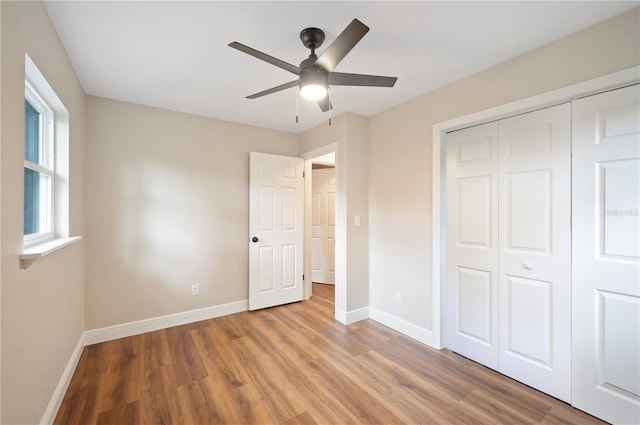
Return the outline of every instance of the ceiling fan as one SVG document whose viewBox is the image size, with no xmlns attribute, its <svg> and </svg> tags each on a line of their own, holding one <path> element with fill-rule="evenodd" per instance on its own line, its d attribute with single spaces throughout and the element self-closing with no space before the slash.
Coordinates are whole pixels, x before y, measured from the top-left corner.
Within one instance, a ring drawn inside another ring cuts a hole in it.
<svg viewBox="0 0 640 425">
<path fill-rule="evenodd" d="M 394 87 L 398 77 L 393 77 L 335 72 L 333 70 L 339 63 L 368 32 L 370 28 L 355 18 L 322 54 L 318 57 L 315 52 L 322 44 L 325 39 L 325 35 L 323 31 L 317 28 L 306 28 L 301 31 L 300 38 L 304 46 L 311 50 L 309 57 L 296 66 L 276 58 L 237 42 L 231 42 L 229 46 L 299 76 L 296 80 L 247 96 L 247 99 L 254 99 L 290 88 L 298 86 L 302 96 L 308 99 L 317 101 L 323 113 L 332 108 L 327 89 L 332 85 L 351 86 Z"/>
</svg>

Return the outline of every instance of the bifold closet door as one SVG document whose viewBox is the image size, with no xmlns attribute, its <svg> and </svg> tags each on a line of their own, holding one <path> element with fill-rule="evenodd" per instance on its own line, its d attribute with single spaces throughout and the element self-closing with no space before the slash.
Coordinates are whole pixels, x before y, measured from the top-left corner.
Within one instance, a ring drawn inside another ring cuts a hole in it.
<svg viewBox="0 0 640 425">
<path fill-rule="evenodd" d="M 447 135 L 447 187 L 446 192 L 447 242 L 446 246 L 447 302 L 446 345 L 450 349 L 494 369 L 498 369 L 498 199 L 498 121 L 453 132 Z"/>
<path fill-rule="evenodd" d="M 571 154 L 571 104 L 566 104 L 504 119 L 499 122 L 499 205 L 499 293 L 500 372 L 567 402 L 571 401 Z"/>
<path fill-rule="evenodd" d="M 573 405 L 612 423 L 640 423 L 640 153 L 640 86 L 636 85 L 576 100 L 573 106 L 573 212 Z"/>
<path fill-rule="evenodd" d="M 566 401 L 571 398 L 571 275 L 570 238 L 570 105 L 566 104 L 454 132 L 447 134 L 446 224 L 447 244 L 446 252 L 447 294 L 447 347 L 458 353 L 484 364 L 533 387 Z"/>
</svg>

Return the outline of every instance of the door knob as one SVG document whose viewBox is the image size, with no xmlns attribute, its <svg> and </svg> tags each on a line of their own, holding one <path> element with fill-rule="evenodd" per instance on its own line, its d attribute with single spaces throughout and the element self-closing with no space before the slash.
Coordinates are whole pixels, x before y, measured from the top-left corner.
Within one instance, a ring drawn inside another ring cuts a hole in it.
<svg viewBox="0 0 640 425">
<path fill-rule="evenodd" d="M 253 237 L 251 238 L 253 239 L 251 239 L 253 243 L 257 243 L 259 240 L 259 238 L 255 236 Z"/>
</svg>

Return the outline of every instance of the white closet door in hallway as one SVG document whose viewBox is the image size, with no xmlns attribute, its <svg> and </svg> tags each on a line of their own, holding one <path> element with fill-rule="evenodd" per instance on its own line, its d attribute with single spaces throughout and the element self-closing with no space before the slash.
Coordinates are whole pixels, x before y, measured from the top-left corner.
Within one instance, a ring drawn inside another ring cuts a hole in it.
<svg viewBox="0 0 640 425">
<path fill-rule="evenodd" d="M 566 401 L 571 401 L 571 278 L 570 225 L 570 105 L 566 104 L 447 134 L 447 346 L 457 352 L 482 363 L 531 386 Z"/>
<path fill-rule="evenodd" d="M 636 85 L 573 101 L 573 281 L 573 405 L 612 423 L 640 423 L 640 150 L 640 86 Z"/>
<path fill-rule="evenodd" d="M 312 174 L 312 281 L 318 283 L 335 284 L 335 194 L 336 190 L 335 175 L 335 167 L 314 169 Z"/>
</svg>

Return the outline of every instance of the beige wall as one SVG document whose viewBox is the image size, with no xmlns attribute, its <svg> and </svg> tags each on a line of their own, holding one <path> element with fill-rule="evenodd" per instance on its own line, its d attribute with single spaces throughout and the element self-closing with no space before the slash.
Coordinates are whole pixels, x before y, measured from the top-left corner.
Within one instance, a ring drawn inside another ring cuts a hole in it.
<svg viewBox="0 0 640 425">
<path fill-rule="evenodd" d="M 1 336 L 2 322 L 1 318 L 2 316 L 2 283 L 2 261 L 0 257 L 0 425 L 2 422 L 2 369 L 2 340 Z M 2 8 L 0 4 L 0 94 L 2 90 L 2 39 L 3 41 L 2 32 Z M 0 246 L 2 239 L 2 179 L 1 166 L 0 169 Z M 0 101 L 0 165 L 2 160 L 2 133 L 1 129 L 3 128 L 2 123 L 3 119 L 2 112 L 2 101 Z"/>
<path fill-rule="evenodd" d="M 246 300 L 248 295 L 248 215 L 249 151 L 296 156 L 298 152 L 298 136 L 290 134 L 95 97 L 87 97 L 87 236 L 87 330 L 232 302 Z M 200 284 L 200 296 L 191 296 L 191 284 Z"/>
<path fill-rule="evenodd" d="M 347 197 L 347 245 L 346 249 L 347 261 L 347 313 L 369 305 L 369 261 L 368 248 L 369 244 L 368 233 L 368 158 L 369 154 L 368 149 L 369 140 L 368 119 L 354 114 L 347 114 L 347 142 L 344 151 L 346 155 L 346 161 L 342 163 L 341 172 L 346 175 Z M 358 214 L 362 222 L 360 226 L 355 226 L 355 218 Z"/>
<path fill-rule="evenodd" d="M 437 123 L 638 65 L 640 50 L 639 16 L 638 8 L 617 17 L 479 73 L 370 118 L 369 173 L 369 204 L 370 224 L 369 228 L 370 300 L 371 306 L 428 330 L 432 330 L 431 233 L 431 210 L 432 206 L 431 177 L 432 126 Z M 394 291 L 402 292 L 402 304 L 394 303 Z"/>
<path fill-rule="evenodd" d="M 368 306 L 369 302 L 368 251 L 368 119 L 351 113 L 344 113 L 332 120 L 332 126 L 324 123 L 302 134 L 300 141 L 300 155 L 333 143 L 337 144 L 336 161 L 336 223 L 337 227 L 336 242 L 336 309 L 343 314 Z M 357 214 L 361 216 L 361 226 L 355 226 L 354 219 Z"/>
<path fill-rule="evenodd" d="M 24 271 L 19 268 L 19 258 L 22 248 L 23 213 L 24 107 L 25 52 L 31 57 L 68 110 L 70 118 L 70 167 L 69 226 L 71 235 L 83 235 L 84 108 L 84 95 L 64 50 L 40 2 L 9 2 L 1 1 L 1 121 L 1 222 L 1 324 L 2 346 L 1 351 L 2 423 L 13 424 L 39 422 L 84 328 L 84 245 L 82 241 L 65 248 L 37 262 Z"/>
<path fill-rule="evenodd" d="M 2 261 L 0 257 L 0 425 L 2 421 L 2 360 L 1 362 L 2 354 L 2 340 L 1 336 L 2 322 L 2 301 Z M 2 32 L 2 8 L 0 4 L 0 94 L 2 90 L 2 39 L 3 41 Z M 2 184 L 3 178 L 2 180 L 1 166 L 0 169 L 0 246 L 2 239 Z M 2 123 L 3 119 L 2 110 L 2 101 L 0 101 L 0 165 L 2 161 L 2 133 L 1 129 L 3 128 Z"/>
</svg>

